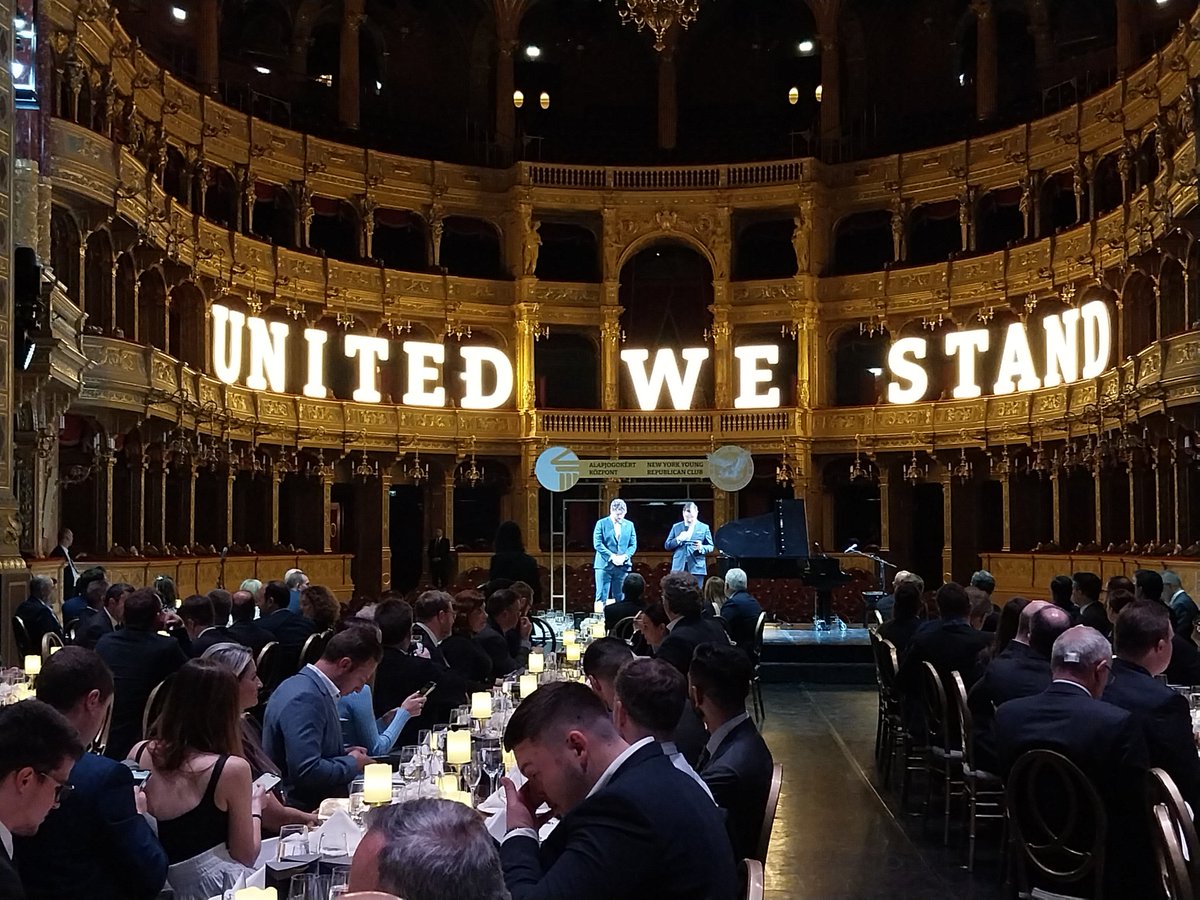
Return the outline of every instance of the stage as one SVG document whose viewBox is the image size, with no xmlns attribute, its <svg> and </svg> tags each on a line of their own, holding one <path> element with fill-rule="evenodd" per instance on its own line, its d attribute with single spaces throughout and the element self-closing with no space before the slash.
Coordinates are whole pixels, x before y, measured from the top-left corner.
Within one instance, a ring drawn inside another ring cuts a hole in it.
<svg viewBox="0 0 1200 900">
<path fill-rule="evenodd" d="M 831 684 L 869 684 L 876 680 L 868 630 L 862 627 L 850 627 L 843 631 L 817 631 L 810 625 L 779 627 L 769 625 L 765 630 L 761 669 L 762 680 L 769 682 L 801 682 Z"/>
</svg>

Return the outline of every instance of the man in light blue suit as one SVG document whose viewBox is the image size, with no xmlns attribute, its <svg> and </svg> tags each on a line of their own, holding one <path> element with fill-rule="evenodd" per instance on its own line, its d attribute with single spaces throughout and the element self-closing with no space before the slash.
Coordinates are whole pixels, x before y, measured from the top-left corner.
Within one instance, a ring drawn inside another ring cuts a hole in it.
<svg viewBox="0 0 1200 900">
<path fill-rule="evenodd" d="M 622 587 L 625 577 L 631 569 L 631 559 L 637 548 L 636 531 L 632 522 L 624 520 L 627 509 L 625 502 L 618 498 L 610 503 L 610 515 L 599 520 L 594 528 L 593 542 L 596 553 L 594 564 L 596 583 L 596 599 L 603 603 L 610 598 L 618 602 L 623 598 Z"/>
<path fill-rule="evenodd" d="M 689 501 L 683 505 L 682 521 L 673 525 L 665 543 L 665 549 L 673 551 L 671 570 L 693 574 L 702 587 L 707 572 L 706 555 L 714 550 L 711 528 L 697 519 L 698 509 L 695 503 Z"/>
</svg>

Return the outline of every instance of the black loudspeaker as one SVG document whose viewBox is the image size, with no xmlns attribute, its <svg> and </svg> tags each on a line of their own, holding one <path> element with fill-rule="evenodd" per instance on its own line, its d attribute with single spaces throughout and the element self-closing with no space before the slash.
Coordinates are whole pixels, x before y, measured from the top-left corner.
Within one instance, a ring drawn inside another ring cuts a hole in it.
<svg viewBox="0 0 1200 900">
<path fill-rule="evenodd" d="M 36 346 L 33 340 L 39 329 L 41 301 L 40 290 L 40 268 L 35 251 L 27 247 L 15 247 L 13 259 L 14 266 L 13 289 L 14 319 L 13 363 L 17 371 L 26 371 L 32 361 Z"/>
</svg>

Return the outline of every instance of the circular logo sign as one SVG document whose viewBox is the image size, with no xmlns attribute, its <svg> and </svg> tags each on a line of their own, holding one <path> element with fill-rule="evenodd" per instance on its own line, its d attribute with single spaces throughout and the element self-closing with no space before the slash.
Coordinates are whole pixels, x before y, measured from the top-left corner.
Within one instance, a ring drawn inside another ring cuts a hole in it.
<svg viewBox="0 0 1200 900">
<path fill-rule="evenodd" d="M 751 453 L 744 448 L 734 445 L 727 445 L 718 448 L 708 456 L 710 481 L 719 489 L 729 492 L 736 492 L 747 486 L 754 476 L 754 465 Z"/>
<path fill-rule="evenodd" d="M 573 487 L 580 480 L 580 464 L 577 454 L 568 448 L 560 447 L 549 447 L 540 454 L 535 465 L 535 475 L 540 485 L 551 492 L 563 492 Z"/>
</svg>

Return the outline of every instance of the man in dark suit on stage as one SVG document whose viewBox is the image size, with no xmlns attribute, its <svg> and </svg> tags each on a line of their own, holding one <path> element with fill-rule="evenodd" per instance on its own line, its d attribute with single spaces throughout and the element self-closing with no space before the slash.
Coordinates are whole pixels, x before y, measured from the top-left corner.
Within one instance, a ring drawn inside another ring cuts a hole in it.
<svg viewBox="0 0 1200 900">
<path fill-rule="evenodd" d="M 1120 897 L 1151 896 L 1155 892 L 1154 863 L 1145 805 L 1145 777 L 1149 766 L 1145 741 L 1132 713 L 1101 700 L 1110 677 L 1111 645 L 1097 630 L 1081 625 L 1065 631 L 1054 644 L 1051 660 L 1053 683 L 1040 694 L 1007 702 L 997 710 L 995 731 L 1001 774 L 1006 777 L 1020 756 L 1031 749 L 1048 749 L 1064 755 L 1086 775 L 1099 792 L 1108 816 L 1108 841 L 1105 874 L 1108 887 L 1105 896 Z"/>
<path fill-rule="evenodd" d="M 1155 679 L 1165 670 L 1172 655 L 1172 631 L 1168 608 L 1156 601 L 1136 601 L 1121 609 L 1114 628 L 1115 658 L 1112 664 L 1112 676 L 1104 692 L 1103 699 L 1132 713 L 1145 738 L 1151 766 L 1164 769 L 1174 780 L 1184 799 L 1195 809 L 1200 809 L 1200 757 L 1197 753 L 1188 698 Z"/>
<path fill-rule="evenodd" d="M 435 587 L 442 588 L 446 586 L 449 580 L 451 556 L 450 540 L 443 536 L 442 528 L 436 528 L 427 547 L 427 554 L 429 562 L 431 581 Z"/>
<path fill-rule="evenodd" d="M 168 859 L 148 821 L 137 810 L 132 774 L 127 765 L 87 752 L 81 756 L 70 773 L 71 793 L 62 798 L 60 806 L 50 812 L 36 835 L 16 839 L 16 860 L 29 900 L 149 900 L 158 896 L 166 877 Z M 37 697 L 62 713 L 78 733 L 81 742 L 91 742 L 101 730 L 114 690 L 113 675 L 95 652 L 78 647 L 67 647 L 46 661 L 37 679 Z"/>
<path fill-rule="evenodd" d="M 717 804 L 727 812 L 726 825 L 737 859 L 756 857 L 774 766 L 770 751 L 744 708 L 753 672 L 748 656 L 734 648 L 705 644 L 697 647 L 689 673 L 691 697 L 711 737 L 699 759 L 698 770 Z"/>
<path fill-rule="evenodd" d="M 160 594 L 151 589 L 141 589 L 128 595 L 125 600 L 123 629 L 102 636 L 95 649 L 114 674 L 116 688 L 109 743 L 105 754 L 112 759 L 123 760 L 132 746 L 142 737 L 142 718 L 147 700 L 153 688 L 186 663 L 187 658 L 178 641 L 156 633 L 165 625 L 166 617 Z"/>
<path fill-rule="evenodd" d="M 0 898 L 7 900 L 26 900 L 26 894 L 14 863 L 13 835 L 34 835 L 47 815 L 59 801 L 76 761 L 84 750 L 75 729 L 60 713 L 41 701 L 30 699 L 0 709 Z M 60 852 L 73 853 L 72 847 L 63 847 Z"/>
<path fill-rule="evenodd" d="M 651 736 L 629 745 L 621 739 L 603 702 L 583 684 L 559 681 L 541 687 L 519 705 L 503 735 L 506 749 L 512 750 L 527 781 L 520 790 L 504 778 L 507 829 L 500 850 L 505 882 L 514 900 L 610 900 L 731 900 L 740 894 L 734 858 L 719 810 L 696 782 L 677 769 Z M 538 845 L 538 809 L 544 801 L 560 821 L 544 842 Z"/>
<path fill-rule="evenodd" d="M 21 618 L 30 641 L 29 653 L 37 654 L 41 652 L 42 637 L 47 633 L 53 633 L 62 639 L 64 635 L 62 626 L 49 604 L 53 592 L 54 584 L 51 578 L 43 575 L 33 575 L 29 581 L 29 596 L 16 607 L 15 615 Z"/>
<path fill-rule="evenodd" d="M 669 618 L 668 633 L 656 655 L 674 666 L 686 676 L 690 667 L 695 650 L 699 645 L 709 643 L 728 645 L 729 640 L 722 625 L 715 619 L 707 619 L 702 616 L 703 600 L 698 584 L 692 575 L 680 572 L 672 572 L 662 578 L 661 585 L 663 604 Z"/>
<path fill-rule="evenodd" d="M 671 570 L 687 572 L 694 575 L 698 582 L 702 586 L 707 573 L 706 555 L 715 550 L 711 528 L 698 520 L 698 506 L 690 501 L 684 504 L 682 510 L 682 521 L 673 525 L 664 544 L 666 550 L 672 551 Z"/>
</svg>

